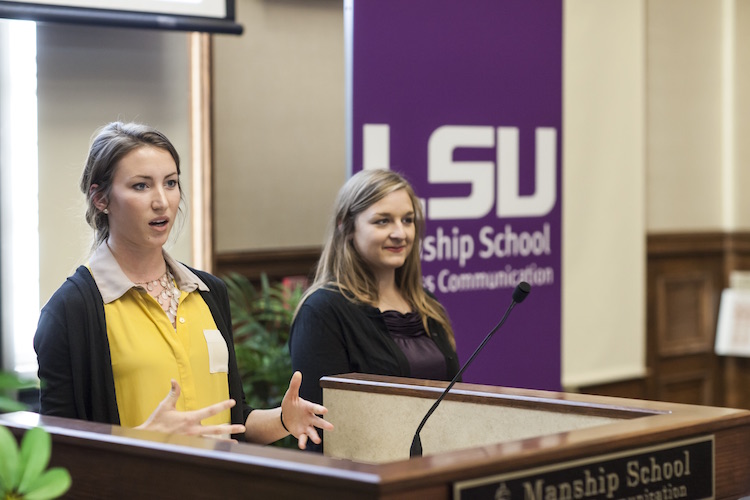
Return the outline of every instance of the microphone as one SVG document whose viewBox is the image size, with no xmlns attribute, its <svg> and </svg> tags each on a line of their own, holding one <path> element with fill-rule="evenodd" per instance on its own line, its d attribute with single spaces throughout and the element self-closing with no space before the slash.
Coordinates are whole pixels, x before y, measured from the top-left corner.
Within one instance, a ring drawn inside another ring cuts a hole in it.
<svg viewBox="0 0 750 500">
<path fill-rule="evenodd" d="M 410 449 L 410 458 L 422 456 L 422 447 L 420 433 L 426 422 L 465 370 L 487 343 L 493 335 L 503 324 L 516 304 L 521 303 L 528 295 L 531 288 L 527 282 L 522 282 L 518 284 L 513 293 L 511 303 L 500 321 L 489 333 L 464 365 L 460 369 L 453 379 L 423 418 L 416 431 Z"/>
</svg>

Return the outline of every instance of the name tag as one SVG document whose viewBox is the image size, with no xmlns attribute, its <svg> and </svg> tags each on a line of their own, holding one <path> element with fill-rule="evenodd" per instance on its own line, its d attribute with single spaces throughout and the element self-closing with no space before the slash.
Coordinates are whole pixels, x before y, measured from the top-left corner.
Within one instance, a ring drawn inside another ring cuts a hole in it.
<svg viewBox="0 0 750 500">
<path fill-rule="evenodd" d="M 210 373 L 228 373 L 229 354 L 225 339 L 224 339 L 219 330 L 204 330 L 204 335 L 206 340 L 209 360 L 209 367 Z"/>
</svg>

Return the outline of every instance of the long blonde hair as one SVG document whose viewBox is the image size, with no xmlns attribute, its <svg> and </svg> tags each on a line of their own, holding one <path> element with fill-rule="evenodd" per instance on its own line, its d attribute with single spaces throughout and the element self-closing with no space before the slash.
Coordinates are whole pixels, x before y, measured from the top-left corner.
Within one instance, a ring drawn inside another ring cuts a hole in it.
<svg viewBox="0 0 750 500">
<path fill-rule="evenodd" d="M 378 303 L 378 287 L 371 269 L 356 249 L 353 240 L 356 217 L 389 194 L 404 189 L 408 194 L 414 208 L 415 240 L 403 266 L 395 270 L 396 284 L 405 299 L 415 311 L 420 312 L 425 329 L 429 335 L 428 318 L 432 318 L 444 328 L 451 344 L 455 348 L 454 334 L 446 311 L 438 301 L 426 293 L 423 288 L 420 255 L 420 243 L 424 232 L 425 222 L 421 204 L 409 182 L 401 175 L 388 169 L 362 170 L 351 177 L 340 190 L 335 203 L 333 215 L 327 229 L 326 242 L 319 261 L 313 283 L 303 296 L 297 309 L 302 305 L 307 297 L 319 288 L 337 288 L 350 300 L 376 307 Z"/>
</svg>

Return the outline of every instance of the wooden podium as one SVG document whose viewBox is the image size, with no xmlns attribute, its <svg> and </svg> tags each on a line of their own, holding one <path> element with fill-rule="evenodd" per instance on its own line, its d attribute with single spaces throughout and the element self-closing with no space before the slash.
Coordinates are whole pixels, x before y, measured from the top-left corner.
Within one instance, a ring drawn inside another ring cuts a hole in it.
<svg viewBox="0 0 750 500">
<path fill-rule="evenodd" d="M 176 436 L 21 412 L 0 415 L 0 423 L 19 436 L 29 427 L 42 425 L 53 437 L 51 465 L 67 467 L 73 477 L 69 498 L 178 498 L 433 499 L 512 499 L 637 498 L 650 499 L 705 498 L 736 499 L 750 494 L 750 411 L 563 393 L 515 389 L 457 383 L 426 424 L 421 434 L 425 457 L 408 459 L 413 432 L 447 383 L 353 374 L 323 379 L 324 400 L 336 429 L 325 436 L 325 455 L 194 437 Z"/>
</svg>

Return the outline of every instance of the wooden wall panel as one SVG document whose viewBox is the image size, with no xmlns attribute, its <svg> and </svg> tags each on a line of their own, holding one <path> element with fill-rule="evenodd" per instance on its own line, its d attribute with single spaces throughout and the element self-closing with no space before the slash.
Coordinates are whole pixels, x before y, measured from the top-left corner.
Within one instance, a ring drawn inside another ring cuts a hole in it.
<svg viewBox="0 0 750 500">
<path fill-rule="evenodd" d="M 647 237 L 647 374 L 645 379 L 581 388 L 588 393 L 696 404 L 750 408 L 750 375 L 750 359 L 717 356 L 713 353 L 721 292 L 728 286 L 731 272 L 737 270 L 750 270 L 750 233 L 703 232 L 689 233 L 652 234 Z"/>
<path fill-rule="evenodd" d="M 711 369 L 706 369 L 690 372 L 664 373 L 656 382 L 656 390 L 655 399 L 661 401 L 668 401 L 699 405 L 706 405 L 711 401 L 715 399 L 713 390 L 715 378 Z M 663 370 L 665 372 L 669 370 Z"/>
<path fill-rule="evenodd" d="M 221 276 L 233 272 L 246 276 L 252 281 L 257 282 L 262 274 L 266 274 L 270 280 L 279 280 L 289 277 L 301 277 L 312 279 L 321 251 L 319 247 L 304 248 L 220 253 L 216 255 L 214 268 L 217 275 Z"/>
<path fill-rule="evenodd" d="M 704 233 L 649 235 L 647 267 L 648 278 L 647 305 L 648 326 L 647 337 L 649 374 L 648 387 L 649 396 L 661 400 L 696 404 L 730 406 L 750 408 L 750 399 L 742 394 L 741 383 L 750 377 L 749 365 L 741 361 L 719 357 L 713 354 L 721 291 L 728 286 L 730 273 L 734 270 L 750 270 L 750 235 L 743 233 Z"/>
<path fill-rule="evenodd" d="M 713 347 L 713 331 L 716 314 L 715 301 L 715 275 L 708 269 L 681 273 L 666 271 L 662 274 L 655 276 L 655 304 L 657 317 L 656 342 L 657 354 L 662 357 L 678 356 L 693 353 L 703 353 L 711 351 Z"/>
</svg>

